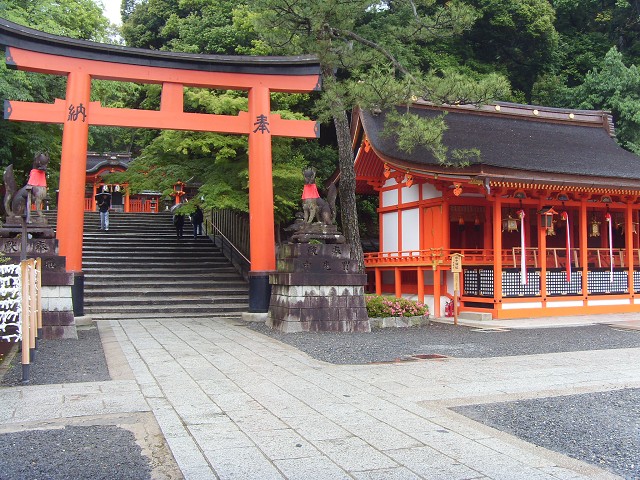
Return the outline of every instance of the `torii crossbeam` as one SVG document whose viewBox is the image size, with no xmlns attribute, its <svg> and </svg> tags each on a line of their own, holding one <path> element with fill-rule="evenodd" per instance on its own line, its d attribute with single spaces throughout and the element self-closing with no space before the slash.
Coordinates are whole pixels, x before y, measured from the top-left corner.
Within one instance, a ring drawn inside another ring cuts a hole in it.
<svg viewBox="0 0 640 480">
<path fill-rule="evenodd" d="M 270 57 L 201 55 L 154 51 L 103 44 L 47 34 L 0 19 L 0 44 L 6 46 L 6 65 L 21 70 L 67 76 L 66 98 L 50 104 L 5 100 L 4 118 L 9 120 L 63 124 L 63 129 L 57 228 L 60 254 L 66 257 L 67 272 L 73 272 L 82 286 L 74 291 L 83 291 L 82 252 L 85 179 L 89 125 L 203 131 L 249 135 L 249 198 L 251 271 L 250 276 L 250 312 L 268 312 L 268 274 L 275 270 L 275 258 L 271 136 L 314 138 L 320 136 L 317 121 L 285 120 L 270 112 L 270 92 L 307 92 L 320 89 L 320 65 L 314 56 Z M 103 107 L 99 102 L 90 102 L 91 79 L 162 84 L 161 109 L 154 111 Z M 248 92 L 248 110 L 236 116 L 186 113 L 183 108 L 183 90 L 185 86 L 206 88 L 243 90 Z"/>
</svg>

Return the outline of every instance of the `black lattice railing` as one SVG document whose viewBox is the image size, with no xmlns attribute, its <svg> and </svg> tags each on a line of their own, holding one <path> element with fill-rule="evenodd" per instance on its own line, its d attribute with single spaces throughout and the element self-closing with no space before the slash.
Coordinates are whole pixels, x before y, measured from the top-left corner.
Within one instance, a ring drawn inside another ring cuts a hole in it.
<svg viewBox="0 0 640 480">
<path fill-rule="evenodd" d="M 493 297 L 494 287 L 494 271 L 490 268 L 465 268 L 463 271 L 463 295 L 474 296 Z"/>
<path fill-rule="evenodd" d="M 612 273 L 607 267 L 602 269 L 596 269 L 588 271 L 588 290 L 589 294 L 623 294 L 628 293 L 628 272 L 626 269 L 614 268 Z"/>
<path fill-rule="evenodd" d="M 570 282 L 567 282 L 567 273 L 565 269 L 551 269 L 547 271 L 546 285 L 547 295 L 551 296 L 566 295 L 582 295 L 582 270 L 577 270 L 571 271 Z"/>
<path fill-rule="evenodd" d="M 506 298 L 512 297 L 533 296 L 540 296 L 540 270 L 528 269 L 526 272 L 526 283 L 522 284 L 522 275 L 520 269 L 507 269 L 502 272 L 502 296 Z"/>
</svg>

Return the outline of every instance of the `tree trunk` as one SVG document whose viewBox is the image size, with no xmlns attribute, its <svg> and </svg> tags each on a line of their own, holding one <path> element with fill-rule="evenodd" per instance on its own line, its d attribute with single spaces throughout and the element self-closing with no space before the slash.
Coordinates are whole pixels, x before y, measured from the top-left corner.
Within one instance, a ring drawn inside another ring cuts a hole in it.
<svg viewBox="0 0 640 480">
<path fill-rule="evenodd" d="M 356 182 L 354 166 L 354 159 L 351 147 L 351 141 L 349 125 L 346 113 L 343 110 L 342 114 L 334 114 L 334 123 L 336 130 L 338 145 L 340 175 L 339 182 L 339 189 L 341 212 L 341 221 L 344 235 L 351 248 L 351 256 L 352 260 L 357 262 L 359 272 L 364 273 L 364 257 L 360 238 L 356 199 Z"/>
<path fill-rule="evenodd" d="M 354 162 L 350 130 L 343 99 L 336 93 L 332 98 L 331 108 L 336 132 L 338 147 L 338 155 L 340 174 L 338 188 L 340 203 L 340 211 L 342 228 L 346 241 L 350 245 L 351 259 L 357 263 L 358 272 L 364 273 L 364 256 L 360 238 L 355 191 L 356 185 Z M 335 76 L 333 67 L 326 64 L 322 66 L 322 75 L 325 81 L 335 82 Z"/>
</svg>

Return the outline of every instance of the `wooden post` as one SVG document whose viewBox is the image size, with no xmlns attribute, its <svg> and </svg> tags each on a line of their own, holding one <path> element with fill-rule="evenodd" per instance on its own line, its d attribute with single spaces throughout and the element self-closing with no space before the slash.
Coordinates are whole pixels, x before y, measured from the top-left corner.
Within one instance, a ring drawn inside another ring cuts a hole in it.
<svg viewBox="0 0 640 480">
<path fill-rule="evenodd" d="M 460 290 L 460 274 L 462 271 L 462 259 L 463 255 L 458 253 L 454 253 L 451 257 L 451 271 L 453 274 L 453 282 L 454 296 L 453 300 L 454 312 L 454 325 L 458 325 L 458 306 Z"/>
<path fill-rule="evenodd" d="M 375 281 L 375 291 L 377 295 L 381 295 L 382 293 L 382 272 L 380 268 L 376 268 L 374 269 Z"/>
<path fill-rule="evenodd" d="M 494 260 L 494 302 L 497 304 L 501 304 L 502 300 L 502 234 L 501 230 L 502 222 L 502 202 L 499 195 L 496 194 L 493 206 L 493 238 Z"/>
<path fill-rule="evenodd" d="M 635 294 L 634 289 L 634 269 L 633 246 L 633 209 L 631 201 L 628 200 L 626 205 L 625 216 L 625 254 L 628 272 L 628 290 L 630 301 L 633 304 Z"/>
<path fill-rule="evenodd" d="M 42 324 L 42 260 L 39 256 L 35 261 L 36 287 L 36 301 L 35 305 L 37 317 L 37 337 L 42 338 L 43 325 Z"/>
<path fill-rule="evenodd" d="M 29 310 L 28 278 L 28 265 L 26 260 L 20 261 L 21 291 L 21 313 L 20 317 L 21 327 L 21 337 L 22 353 L 21 357 L 22 371 L 22 383 L 29 383 L 30 357 L 30 351 Z"/>
<path fill-rule="evenodd" d="M 580 230 L 579 234 L 580 248 L 580 259 L 582 275 L 582 289 L 583 305 L 587 307 L 588 301 L 588 232 L 589 226 L 588 219 L 586 198 L 582 198 L 580 205 Z"/>
</svg>

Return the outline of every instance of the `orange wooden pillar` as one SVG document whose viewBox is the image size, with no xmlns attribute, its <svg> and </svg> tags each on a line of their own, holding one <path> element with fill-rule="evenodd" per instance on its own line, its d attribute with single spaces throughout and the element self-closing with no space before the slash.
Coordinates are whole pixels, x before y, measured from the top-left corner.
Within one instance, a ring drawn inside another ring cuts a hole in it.
<svg viewBox="0 0 640 480">
<path fill-rule="evenodd" d="M 547 245 L 546 240 L 547 236 L 547 232 L 546 228 L 539 227 L 538 232 L 539 258 L 540 274 L 540 292 L 543 309 L 546 305 L 547 295 L 546 281 L 547 267 Z M 543 205 L 539 203 L 539 209 L 542 209 Z"/>
<path fill-rule="evenodd" d="M 582 274 L 582 284 L 581 282 L 582 290 L 583 304 L 586 308 L 588 304 L 588 227 L 589 229 L 587 214 L 587 200 L 583 197 L 580 204 L 580 231 L 579 235 L 580 257 L 580 263 Z"/>
<path fill-rule="evenodd" d="M 494 261 L 494 301 L 496 309 L 499 310 L 498 306 L 502 301 L 502 234 L 501 230 L 502 222 L 502 202 L 499 195 L 496 195 L 493 207 L 493 239 Z"/>
<path fill-rule="evenodd" d="M 124 188 L 125 193 L 124 196 L 124 212 L 126 213 L 130 212 L 130 190 L 128 185 L 125 185 Z"/>
<path fill-rule="evenodd" d="M 60 255 L 66 257 L 66 271 L 74 273 L 73 298 L 83 299 L 84 277 L 82 273 L 82 251 L 84 216 L 84 204 L 88 135 L 89 130 L 88 107 L 90 99 L 91 79 L 89 74 L 79 69 L 68 74 L 66 94 L 66 116 L 63 125 L 57 227 L 57 234 Z M 83 316 L 83 301 L 76 301 L 74 305 L 74 316 Z"/>
<path fill-rule="evenodd" d="M 252 124 L 249 133 L 248 147 L 249 157 L 249 197 L 250 243 L 251 270 L 249 274 L 250 299 L 249 312 L 262 313 L 268 312 L 270 296 L 269 274 L 275 271 L 276 262 L 275 257 L 275 238 L 273 196 L 271 130 L 270 123 L 270 93 L 267 87 L 259 85 L 249 89 L 249 117 Z"/>
<path fill-rule="evenodd" d="M 92 187 L 92 196 L 90 204 L 91 206 L 91 211 L 94 212 L 96 211 L 96 200 L 97 190 L 97 186 L 94 179 L 94 181 Z"/>
<path fill-rule="evenodd" d="M 374 272 L 375 278 L 375 291 L 377 295 L 381 295 L 382 293 L 382 272 L 380 268 L 375 268 Z"/>
<path fill-rule="evenodd" d="M 630 303 L 634 303 L 634 269 L 633 246 L 633 209 L 631 200 L 627 200 L 625 215 L 625 255 L 627 264 L 626 266 L 628 270 L 628 288 Z"/>
<path fill-rule="evenodd" d="M 402 295 L 402 286 L 401 271 L 397 266 L 394 270 L 394 275 L 395 291 L 394 293 L 396 298 L 400 298 Z"/>
</svg>

